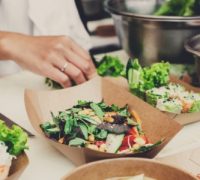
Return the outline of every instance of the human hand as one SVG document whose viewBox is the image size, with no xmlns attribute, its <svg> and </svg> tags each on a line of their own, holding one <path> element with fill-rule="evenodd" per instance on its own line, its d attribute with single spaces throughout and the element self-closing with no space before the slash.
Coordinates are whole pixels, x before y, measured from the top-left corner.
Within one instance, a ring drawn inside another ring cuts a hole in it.
<svg viewBox="0 0 200 180">
<path fill-rule="evenodd" d="M 48 77 L 59 83 L 64 87 L 68 87 L 71 86 L 71 80 L 78 84 L 80 84 L 86 81 L 91 78 L 96 73 L 95 67 L 93 63 L 89 54 L 78 45 L 74 41 L 68 37 L 64 36 L 37 36 L 39 37 L 30 36 L 14 33 L 7 33 L 6 38 L 2 41 L 1 45 L 3 45 L 4 53 L 5 58 L 14 60 L 21 66 L 31 71 L 46 77 Z"/>
</svg>

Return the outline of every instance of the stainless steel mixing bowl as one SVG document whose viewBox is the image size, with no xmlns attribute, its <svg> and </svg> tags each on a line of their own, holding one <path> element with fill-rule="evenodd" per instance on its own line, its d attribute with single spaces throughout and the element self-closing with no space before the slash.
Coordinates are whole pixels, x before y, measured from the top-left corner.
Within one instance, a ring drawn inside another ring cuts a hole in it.
<svg viewBox="0 0 200 180">
<path fill-rule="evenodd" d="M 138 57 L 143 65 L 148 65 L 154 62 L 161 60 L 169 61 L 173 63 L 193 62 L 193 58 L 190 54 L 185 51 L 184 46 L 184 42 L 189 38 L 199 33 L 200 33 L 200 16 L 190 17 L 161 16 L 156 16 L 145 14 L 139 13 L 138 11 L 145 9 L 144 13 L 148 12 L 147 7 L 142 8 L 140 7 L 136 13 L 132 12 L 139 7 L 137 2 L 137 7 L 134 7 L 134 2 L 139 0 L 105 0 L 105 7 L 108 12 L 110 12 L 114 20 L 115 24 L 116 31 L 122 46 L 131 57 Z M 154 3 L 154 10 L 158 5 L 158 0 Z M 131 2 L 131 8 L 127 4 Z M 152 4 L 151 3 L 151 7 L 150 12 L 152 8 Z"/>
<path fill-rule="evenodd" d="M 200 86 L 200 35 L 196 35 L 185 43 L 185 49 L 192 54 L 195 58 L 195 64 L 196 72 L 198 80 L 198 86 Z"/>
</svg>

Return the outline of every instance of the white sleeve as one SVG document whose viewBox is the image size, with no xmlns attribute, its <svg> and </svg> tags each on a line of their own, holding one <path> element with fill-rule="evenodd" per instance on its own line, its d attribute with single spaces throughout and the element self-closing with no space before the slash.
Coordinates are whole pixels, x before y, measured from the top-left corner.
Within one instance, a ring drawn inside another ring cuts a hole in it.
<svg viewBox="0 0 200 180">
<path fill-rule="evenodd" d="M 33 23 L 33 35 L 67 35 L 69 36 L 84 48 L 87 49 L 91 48 L 91 43 L 90 38 L 85 29 L 80 19 L 74 0 L 28 0 L 29 4 L 28 5 L 28 13 L 29 17 Z"/>
</svg>

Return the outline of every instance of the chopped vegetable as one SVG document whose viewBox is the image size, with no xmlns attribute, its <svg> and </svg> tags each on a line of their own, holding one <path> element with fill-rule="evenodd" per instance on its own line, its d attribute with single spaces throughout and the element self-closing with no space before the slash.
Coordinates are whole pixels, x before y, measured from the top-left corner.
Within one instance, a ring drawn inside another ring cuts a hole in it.
<svg viewBox="0 0 200 180">
<path fill-rule="evenodd" d="M 116 153 L 121 145 L 124 137 L 124 134 L 117 135 L 115 134 L 108 134 L 106 141 L 106 149 L 108 153 Z"/>
<path fill-rule="evenodd" d="M 114 153 L 133 153 L 138 152 L 138 148 L 144 147 L 152 145 L 154 147 L 149 141 L 142 130 L 141 124 L 141 120 L 138 114 L 134 111 L 129 112 L 127 105 L 121 108 L 115 105 L 108 106 L 103 102 L 97 103 L 85 101 L 78 101 L 78 104 L 69 109 L 58 113 L 56 117 L 52 112 L 52 121 L 46 122 L 40 126 L 43 131 L 47 137 L 56 141 L 59 143 L 77 147 L 83 147 L 103 152 Z"/>
</svg>

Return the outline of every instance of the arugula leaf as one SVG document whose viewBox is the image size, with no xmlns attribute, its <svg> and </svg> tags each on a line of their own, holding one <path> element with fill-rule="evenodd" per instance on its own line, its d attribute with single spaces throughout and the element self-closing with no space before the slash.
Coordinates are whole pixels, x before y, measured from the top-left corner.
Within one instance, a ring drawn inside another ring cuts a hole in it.
<svg viewBox="0 0 200 180">
<path fill-rule="evenodd" d="M 84 115 L 79 115 L 79 119 L 82 120 L 84 120 L 92 124 L 97 125 L 99 124 L 97 121 L 93 120 L 90 116 Z"/>
<path fill-rule="evenodd" d="M 96 125 L 92 125 L 88 126 L 88 133 L 90 134 L 94 134 L 95 131 L 97 127 Z"/>
<path fill-rule="evenodd" d="M 75 138 L 69 141 L 69 146 L 81 146 L 87 142 L 83 139 L 79 138 Z"/>
<path fill-rule="evenodd" d="M 74 119 L 70 116 L 66 116 L 65 119 L 66 123 L 65 121 L 64 133 L 67 135 L 71 133 L 73 129 L 74 125 Z"/>
<path fill-rule="evenodd" d="M 86 125 L 82 123 L 79 123 L 79 126 L 83 135 L 85 140 L 89 139 L 88 138 L 88 129 Z"/>
<path fill-rule="evenodd" d="M 95 103 L 91 103 L 90 106 L 94 111 L 99 118 L 102 119 L 103 119 L 104 113 L 100 107 Z"/>
</svg>

